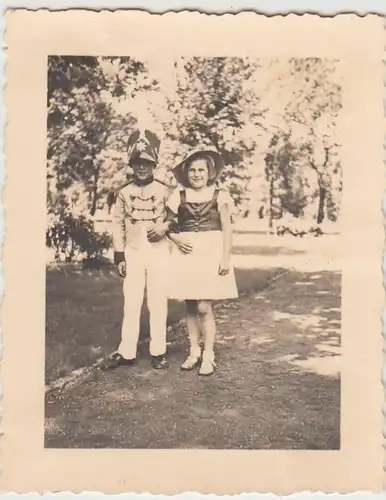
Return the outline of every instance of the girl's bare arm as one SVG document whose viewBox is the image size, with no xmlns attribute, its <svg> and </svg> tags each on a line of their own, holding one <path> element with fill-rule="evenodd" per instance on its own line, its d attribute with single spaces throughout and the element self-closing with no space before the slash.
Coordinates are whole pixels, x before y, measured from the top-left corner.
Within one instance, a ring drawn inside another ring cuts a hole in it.
<svg viewBox="0 0 386 500">
<path fill-rule="evenodd" d="M 228 205 L 224 204 L 220 210 L 220 215 L 222 228 L 223 246 L 222 260 L 221 265 L 229 268 L 229 263 L 232 246 L 233 234 L 233 230 L 231 221 L 230 212 Z"/>
<path fill-rule="evenodd" d="M 179 234 L 179 230 L 176 218 L 177 217 L 169 207 L 168 207 L 166 220 L 167 220 L 169 225 L 169 229 L 167 233 L 167 237 L 176 245 L 177 245 L 182 252 L 187 254 L 192 252 L 193 248 L 190 242 L 185 238 Z"/>
</svg>

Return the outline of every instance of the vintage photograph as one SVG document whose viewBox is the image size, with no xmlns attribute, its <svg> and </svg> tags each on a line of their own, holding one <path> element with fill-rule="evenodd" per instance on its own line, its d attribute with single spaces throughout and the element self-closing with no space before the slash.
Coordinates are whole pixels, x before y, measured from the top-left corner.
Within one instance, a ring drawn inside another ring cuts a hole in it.
<svg viewBox="0 0 386 500">
<path fill-rule="evenodd" d="M 340 60 L 331 58 L 161 57 L 144 60 L 126 56 L 49 56 L 47 63 L 47 183 L 45 381 L 45 448 L 101 448 L 293 450 L 340 450 L 341 256 L 339 249 L 341 200 L 344 189 L 338 132 L 342 107 L 342 72 Z"/>
<path fill-rule="evenodd" d="M 250 493 L 289 495 L 300 491 L 349 494 L 358 491 L 382 492 L 384 481 L 382 346 L 384 218 L 381 208 L 385 189 L 384 162 L 384 22 L 379 16 L 347 14 L 324 18 L 314 15 L 265 16 L 251 12 L 220 16 L 187 11 L 160 15 L 128 9 L 113 11 L 15 11 L 6 13 L 6 121 L 5 138 L 6 179 L 2 194 L 5 235 L 2 262 L 4 293 L 2 308 L 2 489 L 18 493 L 38 492 L 171 495 L 189 492 L 219 495 Z"/>
</svg>

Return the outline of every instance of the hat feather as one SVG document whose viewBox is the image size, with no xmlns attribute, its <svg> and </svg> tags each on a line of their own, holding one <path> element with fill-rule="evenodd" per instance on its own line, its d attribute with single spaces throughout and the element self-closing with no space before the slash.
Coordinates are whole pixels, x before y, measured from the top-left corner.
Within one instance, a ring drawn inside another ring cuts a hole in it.
<svg viewBox="0 0 386 500">
<path fill-rule="evenodd" d="M 151 147 L 154 151 L 156 156 L 158 156 L 161 142 L 158 137 L 154 133 L 147 129 L 146 129 L 144 133 L 147 140 Z"/>
</svg>

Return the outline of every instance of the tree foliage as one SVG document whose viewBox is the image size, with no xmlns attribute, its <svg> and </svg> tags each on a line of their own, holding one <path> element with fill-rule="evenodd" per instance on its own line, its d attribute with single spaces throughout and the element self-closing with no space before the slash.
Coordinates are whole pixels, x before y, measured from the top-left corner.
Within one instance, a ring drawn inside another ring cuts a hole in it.
<svg viewBox="0 0 386 500">
<path fill-rule="evenodd" d="M 115 174 L 123 169 L 122 153 L 128 132 L 135 122 L 136 118 L 129 114 L 119 112 L 119 100 L 135 97 L 136 93 L 156 86 L 157 82 L 149 80 L 144 64 L 129 58 L 109 57 L 111 58 L 51 56 L 49 60 L 48 73 L 48 115 L 47 119 L 48 129 L 48 180 L 51 191 L 62 193 L 67 191 L 70 199 L 77 197 L 85 199 L 86 204 L 80 205 L 93 215 L 97 209 L 98 201 L 108 194 L 113 161 Z"/>
<path fill-rule="evenodd" d="M 244 84 L 253 74 L 257 67 L 257 61 L 236 57 L 228 58 L 222 57 L 208 58 L 194 57 L 176 62 L 177 76 L 177 89 L 173 100 L 168 100 L 169 122 L 166 128 L 168 137 L 174 142 L 184 146 L 184 149 L 195 148 L 197 144 L 213 146 L 222 154 L 226 165 L 223 181 L 230 191 L 237 205 L 242 205 L 248 191 L 252 154 L 257 146 L 256 135 L 250 135 L 247 130 L 252 120 L 261 115 L 259 111 L 260 97 L 244 90 Z"/>
<path fill-rule="evenodd" d="M 170 65 L 174 73 L 166 85 L 161 73 L 150 64 L 128 57 L 50 56 L 48 60 L 47 91 L 47 124 L 48 134 L 47 157 L 47 202 L 53 225 L 59 223 L 61 215 L 70 213 L 76 218 L 93 216 L 99 208 L 110 209 L 114 200 L 113 191 L 126 180 L 129 173 L 126 158 L 126 139 L 132 128 L 142 120 L 149 120 L 162 141 L 158 174 L 165 182 L 176 185 L 170 169 L 190 149 L 203 144 L 215 146 L 223 156 L 226 166 L 221 182 L 230 190 L 240 213 L 258 212 L 259 217 L 268 217 L 270 224 L 288 214 L 296 218 L 310 218 L 320 224 L 326 219 L 336 221 L 339 216 L 342 182 L 342 171 L 339 155 L 338 124 L 342 96 L 338 61 L 314 58 L 262 61 L 241 57 L 180 58 Z"/>
<path fill-rule="evenodd" d="M 281 196 L 281 208 L 297 217 L 304 215 L 304 209 L 311 204 L 314 205 L 314 218 L 318 224 L 322 223 L 326 216 L 331 220 L 337 220 L 339 212 L 342 187 L 342 178 L 341 165 L 338 157 L 340 145 L 337 139 L 338 118 L 341 107 L 341 87 L 337 70 L 338 63 L 317 58 L 308 58 L 304 59 L 291 59 L 284 64 L 282 61 L 276 62 L 276 79 L 270 91 L 282 96 L 283 104 L 279 125 L 271 134 L 266 167 L 272 171 L 270 174 L 280 179 L 285 188 Z M 275 213 L 270 212 L 271 219 L 275 217 Z M 290 197 L 295 203 L 288 204 Z M 276 189 L 274 195 L 280 196 Z M 283 171 L 283 160 L 286 167 Z"/>
</svg>

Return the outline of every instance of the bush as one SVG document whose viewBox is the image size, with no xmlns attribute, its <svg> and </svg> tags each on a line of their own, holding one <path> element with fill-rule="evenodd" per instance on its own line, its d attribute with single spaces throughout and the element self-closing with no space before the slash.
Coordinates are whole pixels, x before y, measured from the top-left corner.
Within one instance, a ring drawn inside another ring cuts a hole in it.
<svg viewBox="0 0 386 500">
<path fill-rule="evenodd" d="M 111 260 L 106 258 L 107 257 L 99 256 L 95 258 L 87 258 L 83 260 L 83 267 L 86 269 L 99 269 L 104 268 L 107 266 L 112 266 L 112 264 Z"/>
<path fill-rule="evenodd" d="M 316 237 L 320 236 L 324 234 L 322 230 L 319 226 L 311 224 L 307 221 L 293 217 L 291 218 L 285 218 L 282 223 L 276 226 L 276 234 L 279 236 L 284 236 L 285 234 L 289 234 L 298 237 L 303 237 L 307 235 L 311 235 Z"/>
<path fill-rule="evenodd" d="M 72 262 L 79 259 L 82 254 L 86 256 L 85 261 L 105 261 L 104 254 L 112 246 L 112 237 L 107 233 L 97 233 L 94 229 L 94 224 L 83 215 L 75 216 L 67 209 L 63 209 L 53 216 L 46 233 L 46 243 L 47 247 L 55 251 L 55 260 L 58 261 Z"/>
</svg>

